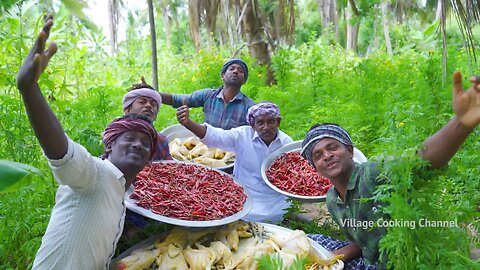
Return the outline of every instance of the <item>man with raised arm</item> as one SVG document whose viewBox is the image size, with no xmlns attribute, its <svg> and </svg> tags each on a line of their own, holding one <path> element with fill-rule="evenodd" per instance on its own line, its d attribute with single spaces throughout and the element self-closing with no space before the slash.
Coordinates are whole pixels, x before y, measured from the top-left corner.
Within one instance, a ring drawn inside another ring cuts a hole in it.
<svg viewBox="0 0 480 270">
<path fill-rule="evenodd" d="M 38 85 L 39 78 L 58 48 L 52 41 L 45 51 L 45 44 L 53 24 L 53 16 L 48 16 L 41 32 L 17 75 L 17 84 L 23 99 L 30 123 L 50 165 L 55 179 L 59 185 L 47 230 L 42 239 L 42 243 L 33 263 L 33 269 L 107 269 L 123 227 L 125 210 L 124 199 L 125 192 L 135 179 L 136 175 L 147 164 L 155 149 L 157 133 L 148 121 L 132 116 L 126 116 L 116 119 L 106 127 L 103 136 L 105 152 L 102 158 L 93 157 L 85 148 L 69 139 L 65 134 L 63 128 L 45 100 Z"/>
<path fill-rule="evenodd" d="M 336 255 L 343 254 L 346 262 L 363 256 L 368 269 L 373 269 L 375 264 L 380 270 L 386 267 L 385 257 L 381 262 L 381 256 L 378 245 L 380 240 L 386 233 L 386 228 L 375 226 L 358 226 L 354 224 L 377 224 L 377 220 L 388 220 L 389 216 L 382 212 L 382 203 L 371 199 L 378 187 L 385 179 L 380 177 L 382 172 L 378 163 L 370 162 L 359 164 L 353 162 L 353 143 L 347 131 L 336 124 L 327 123 L 319 125 L 314 125 L 307 133 L 302 146 L 301 154 L 316 169 L 318 173 L 328 178 L 334 184 L 327 194 L 326 204 L 330 213 L 351 243 L 341 242 L 323 235 L 315 235 L 311 237 Z M 432 169 L 444 167 L 458 150 L 468 136 L 480 122 L 480 77 L 473 77 L 469 80 L 474 84 L 467 90 L 463 92 L 461 72 L 455 72 L 453 76 L 453 97 L 452 104 L 455 116 L 441 129 L 424 141 L 423 145 L 418 152 L 421 157 L 430 163 Z M 361 260 L 359 264 L 364 265 Z"/>
<path fill-rule="evenodd" d="M 260 102 L 251 107 L 248 111 L 246 118 L 249 125 L 226 130 L 214 127 L 208 124 L 200 125 L 189 118 L 188 105 L 183 105 L 177 109 L 177 118 L 180 123 L 200 138 L 207 146 L 220 148 L 234 152 L 236 156 L 233 173 L 238 182 L 244 186 L 253 198 L 253 206 L 251 211 L 243 218 L 248 221 L 265 221 L 278 222 L 282 220 L 285 209 L 289 207 L 285 196 L 271 189 L 263 180 L 261 174 L 261 166 L 264 159 L 272 152 L 286 144 L 292 142 L 291 138 L 279 129 L 281 118 L 280 111 L 277 105 L 270 102 Z"/>
<path fill-rule="evenodd" d="M 179 94 L 161 93 L 163 103 L 171 105 L 175 108 L 181 107 L 185 99 L 188 107 L 203 107 L 204 121 L 212 126 L 228 130 L 239 126 L 248 125 L 246 115 L 249 108 L 254 105 L 254 101 L 241 92 L 241 86 L 247 81 L 248 75 L 248 68 L 245 62 L 238 58 L 234 58 L 225 62 L 220 72 L 220 76 L 224 83 L 223 85 L 216 89 L 209 88 L 195 91 L 190 94 Z"/>
</svg>

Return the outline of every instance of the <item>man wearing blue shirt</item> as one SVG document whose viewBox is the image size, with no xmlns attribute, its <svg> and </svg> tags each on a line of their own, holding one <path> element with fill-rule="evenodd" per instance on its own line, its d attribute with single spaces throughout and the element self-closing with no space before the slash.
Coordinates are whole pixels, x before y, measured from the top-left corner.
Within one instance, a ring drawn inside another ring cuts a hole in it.
<svg viewBox="0 0 480 270">
<path fill-rule="evenodd" d="M 195 91 L 190 94 L 179 94 L 161 93 L 162 99 L 162 103 L 171 105 L 175 108 L 182 106 L 184 98 L 189 107 L 203 107 L 204 117 L 204 122 L 216 127 L 228 130 L 237 126 L 247 125 L 246 116 L 248 109 L 255 103 L 240 91 L 242 86 L 246 81 L 248 77 L 248 68 L 243 60 L 236 58 L 228 61 L 223 65 L 220 74 L 225 84 L 217 89 L 209 88 Z"/>
</svg>

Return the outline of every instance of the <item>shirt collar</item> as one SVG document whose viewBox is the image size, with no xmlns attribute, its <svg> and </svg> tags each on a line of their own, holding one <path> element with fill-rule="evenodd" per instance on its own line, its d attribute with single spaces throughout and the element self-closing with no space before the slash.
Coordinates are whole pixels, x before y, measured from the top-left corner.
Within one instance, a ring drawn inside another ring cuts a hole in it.
<svg viewBox="0 0 480 270">
<path fill-rule="evenodd" d="M 258 140 L 264 143 L 260 136 L 259 136 L 258 132 L 253 129 L 252 127 L 252 130 L 254 130 L 254 134 L 252 138 L 252 141 Z M 277 130 L 277 135 L 274 140 L 270 143 L 271 146 L 273 142 L 274 144 L 275 142 L 280 141 L 280 130 Z"/>
<path fill-rule="evenodd" d="M 123 173 L 112 163 L 107 159 L 104 159 L 106 165 L 110 167 L 113 171 L 116 178 L 119 179 L 122 185 L 125 185 L 126 181 L 126 180 Z"/>
<path fill-rule="evenodd" d="M 350 176 L 349 181 L 347 185 L 347 193 L 357 187 L 357 183 L 355 175 L 358 173 L 359 167 L 357 163 L 354 163 L 354 168 L 351 175 Z M 337 204 L 344 204 L 344 203 L 341 199 L 338 192 L 335 187 L 332 187 L 335 200 Z"/>
<path fill-rule="evenodd" d="M 242 100 L 244 96 L 244 94 L 240 91 L 230 102 L 234 100 Z M 216 96 L 216 98 L 220 98 L 220 99 L 224 100 L 223 95 L 223 86 L 222 86 L 220 91 Z"/>
<path fill-rule="evenodd" d="M 350 176 L 349 181 L 347 186 L 347 190 L 352 190 L 357 187 L 356 175 L 358 172 L 359 168 L 358 163 L 354 163 L 354 168 Z"/>
</svg>

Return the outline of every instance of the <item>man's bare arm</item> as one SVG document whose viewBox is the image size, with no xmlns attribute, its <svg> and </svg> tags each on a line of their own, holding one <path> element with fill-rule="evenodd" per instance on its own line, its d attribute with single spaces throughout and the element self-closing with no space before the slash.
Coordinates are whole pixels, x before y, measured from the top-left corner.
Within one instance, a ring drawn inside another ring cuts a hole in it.
<svg viewBox="0 0 480 270">
<path fill-rule="evenodd" d="M 332 252 L 333 255 L 339 255 L 343 254 L 344 256 L 343 261 L 347 262 L 351 260 L 355 259 L 361 256 L 362 254 L 362 252 L 359 246 L 353 242 L 337 250 L 333 251 Z"/>
<path fill-rule="evenodd" d="M 53 18 L 50 14 L 46 19 L 42 30 L 39 34 L 37 39 L 33 47 L 24 62 L 20 70 L 17 75 L 17 85 L 23 98 L 24 103 L 31 125 L 40 144 L 46 156 L 51 159 L 60 159 L 66 154 L 68 145 L 67 138 L 61 125 L 53 112 L 44 98 L 38 85 L 39 78 L 47 66 L 50 59 L 57 52 L 57 47 L 55 43 L 50 43 L 46 51 L 45 47 L 53 22 Z"/>
<path fill-rule="evenodd" d="M 428 160 L 433 168 L 439 168 L 445 166 L 448 162 L 458 150 L 465 140 L 473 130 L 480 122 L 480 92 L 479 87 L 480 81 L 480 77 L 473 77 L 469 80 L 474 84 L 465 92 L 462 86 L 462 78 L 460 72 L 455 72 L 453 78 L 453 98 L 452 103 L 453 109 L 456 115 L 442 128 L 423 143 L 424 147 L 418 151 L 424 160 Z"/>
</svg>

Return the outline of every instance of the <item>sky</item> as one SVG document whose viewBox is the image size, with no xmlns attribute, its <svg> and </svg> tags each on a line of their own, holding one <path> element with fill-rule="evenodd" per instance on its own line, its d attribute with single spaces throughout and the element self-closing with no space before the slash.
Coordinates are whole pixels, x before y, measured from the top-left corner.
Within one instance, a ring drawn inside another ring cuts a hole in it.
<svg viewBox="0 0 480 270">
<path fill-rule="evenodd" d="M 108 3 L 108 0 L 87 0 L 89 7 L 86 12 L 87 16 L 91 19 L 93 23 L 102 28 L 104 34 L 109 41 Z M 123 0 L 126 8 L 121 9 L 121 17 L 119 21 L 118 41 L 125 40 L 126 36 L 126 25 L 127 9 L 135 9 L 142 10 L 148 8 L 147 1 L 143 0 Z"/>
</svg>

